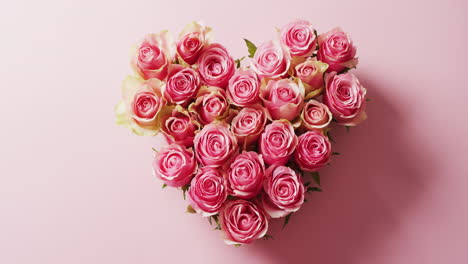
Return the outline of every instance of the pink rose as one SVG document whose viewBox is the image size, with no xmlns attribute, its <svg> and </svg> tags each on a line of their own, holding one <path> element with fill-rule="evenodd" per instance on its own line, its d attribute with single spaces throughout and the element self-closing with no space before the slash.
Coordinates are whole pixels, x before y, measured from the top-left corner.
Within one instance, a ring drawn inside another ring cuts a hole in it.
<svg viewBox="0 0 468 264">
<path fill-rule="evenodd" d="M 177 42 L 177 51 L 179 58 L 188 64 L 192 65 L 196 62 L 200 54 L 204 47 L 208 45 L 211 33 L 211 28 L 207 27 L 203 25 L 199 22 L 192 22 L 182 31 Z"/>
<path fill-rule="evenodd" d="M 357 77 L 351 73 L 340 74 L 338 75 L 333 72 L 326 77 L 326 91 L 323 98 L 323 102 L 328 106 L 337 122 L 343 125 L 350 126 L 354 126 L 360 123 L 366 119 L 365 106 L 366 99 L 365 98 L 367 90 L 361 85 Z"/>
<path fill-rule="evenodd" d="M 332 120 L 332 115 L 330 111 L 327 106 L 317 101 L 312 99 L 306 103 L 301 114 L 301 120 L 304 127 L 309 130 L 321 130 L 325 128 L 329 125 Z"/>
<path fill-rule="evenodd" d="M 289 121 L 281 120 L 275 120 L 270 124 L 266 126 L 265 130 L 261 135 L 259 144 L 260 148 L 260 152 L 265 162 L 270 165 L 276 164 L 283 165 L 287 163 L 290 157 L 294 151 L 298 143 L 298 139 L 292 126 Z"/>
<path fill-rule="evenodd" d="M 209 87 L 203 86 L 197 95 L 196 101 L 190 105 L 188 109 L 201 124 L 205 125 L 210 123 L 216 120 L 221 120 L 225 118 L 229 113 L 229 104 L 227 100 L 225 91 L 218 87 L 211 86 Z"/>
<path fill-rule="evenodd" d="M 211 86 L 215 86 L 225 88 L 230 78 L 234 74 L 235 68 L 235 64 L 233 58 L 229 54 L 227 50 L 220 44 L 216 43 L 210 45 L 203 50 L 198 60 L 198 71 L 204 84 Z"/>
<path fill-rule="evenodd" d="M 200 125 L 192 119 L 189 113 L 184 109 L 180 106 L 176 106 L 172 111 L 168 111 L 165 115 L 161 117 L 161 129 L 166 139 L 169 144 L 175 143 L 189 147 L 193 147 L 193 141 L 195 136 L 195 132 L 199 129 Z"/>
<path fill-rule="evenodd" d="M 242 199 L 237 199 L 239 200 L 227 201 L 220 212 L 220 223 L 221 225 L 225 243 L 230 244 L 247 244 L 265 236 L 268 229 L 268 220 L 263 210 L 253 203 Z"/>
<path fill-rule="evenodd" d="M 181 187 L 189 183 L 193 175 L 197 169 L 197 164 L 192 149 L 186 149 L 180 145 L 172 144 L 164 148 L 156 153 L 153 163 L 153 174 L 169 186 L 174 187 Z"/>
<path fill-rule="evenodd" d="M 248 107 L 242 108 L 239 112 L 233 119 L 231 125 L 231 130 L 237 138 L 239 143 L 246 146 L 253 143 L 258 139 L 266 124 L 267 120 L 267 115 L 264 108 L 260 105 L 253 105 Z"/>
<path fill-rule="evenodd" d="M 212 167 L 203 167 L 198 170 L 196 175 L 192 180 L 188 191 L 188 195 L 193 209 L 204 216 L 209 216 L 217 214 L 227 197 L 227 190 L 224 178 L 225 178 L 224 173 L 219 169 Z"/>
<path fill-rule="evenodd" d="M 304 191 L 304 186 L 301 177 L 292 169 L 286 166 L 272 165 L 266 171 L 266 179 L 264 182 L 265 195 L 261 197 L 263 208 L 272 218 L 278 218 L 283 217 L 291 213 L 299 210 L 304 201 L 305 192 Z"/>
<path fill-rule="evenodd" d="M 303 134 L 299 137 L 299 142 L 297 146 L 295 151 L 294 156 L 296 162 L 303 171 L 317 171 L 321 168 L 328 163 L 331 153 L 331 145 L 329 139 L 320 132 L 313 130 L 314 131 L 309 131 Z"/>
<path fill-rule="evenodd" d="M 351 39 L 350 36 L 339 28 L 336 28 L 326 33 L 322 34 L 318 37 L 319 50 L 318 51 L 318 59 L 323 62 L 327 63 L 329 66 L 327 72 L 331 72 L 333 71 L 340 72 L 347 68 L 351 68 L 355 67 L 358 63 L 358 59 L 356 56 L 356 48 Z"/>
<path fill-rule="evenodd" d="M 173 65 L 170 70 L 166 86 L 164 93 L 165 98 L 170 102 L 174 104 L 184 104 L 194 97 L 197 93 L 200 86 L 200 79 L 198 73 L 194 70 L 190 68 L 186 68 L 180 65 Z"/>
<path fill-rule="evenodd" d="M 259 102 L 259 94 L 260 82 L 255 72 L 251 70 L 241 70 L 239 69 L 229 80 L 227 92 L 228 92 L 228 97 L 235 105 L 240 106 L 245 106 L 253 104 Z"/>
<path fill-rule="evenodd" d="M 304 88 L 301 83 L 297 84 L 293 81 L 288 79 L 283 79 L 279 80 L 270 80 L 267 85 L 262 85 L 260 92 L 260 97 L 273 120 L 284 119 L 291 121 L 298 116 L 303 106 L 304 100 Z"/>
<path fill-rule="evenodd" d="M 325 63 L 313 59 L 309 59 L 304 62 L 300 64 L 295 67 L 296 76 L 301 80 L 304 85 L 306 98 L 307 99 L 314 97 L 322 92 L 323 86 L 324 81 L 323 76 L 328 67 L 329 66 Z"/>
<path fill-rule="evenodd" d="M 245 152 L 245 150 L 242 154 L 238 155 L 230 166 L 228 173 L 228 184 L 230 191 L 234 196 L 246 199 L 254 198 L 261 190 L 264 177 L 265 167 L 262 157 L 256 152 Z"/>
<path fill-rule="evenodd" d="M 255 72 L 261 77 L 276 78 L 280 77 L 286 74 L 290 66 L 290 62 L 291 58 L 288 50 L 279 43 L 275 41 L 268 41 L 259 46 L 254 55 L 252 62 L 252 67 Z"/>
<path fill-rule="evenodd" d="M 223 123 L 212 123 L 205 126 L 200 132 L 196 134 L 194 141 L 194 146 L 198 161 L 205 166 L 221 166 L 231 159 L 238 149 L 236 137 L 230 132 L 227 125 Z"/>
<path fill-rule="evenodd" d="M 310 57 L 316 49 L 316 36 L 314 32 L 314 28 L 312 26 L 308 21 L 302 20 L 298 20 L 284 26 L 281 30 L 281 40 L 282 44 L 288 47 L 292 56 L 306 57 Z"/>
<path fill-rule="evenodd" d="M 150 34 L 146 35 L 142 42 L 139 44 L 131 61 L 132 68 L 144 79 L 156 78 L 162 80 L 167 76 L 169 66 L 174 58 L 174 44 L 172 39 L 168 32 L 169 31 L 163 31 L 157 34 Z"/>
<path fill-rule="evenodd" d="M 136 77 L 128 76 L 123 82 L 122 88 L 123 92 L 123 96 L 122 100 L 116 108 L 117 122 L 130 128 L 138 135 L 155 135 L 159 129 L 159 123 L 157 119 L 166 102 L 162 96 L 162 92 L 164 89 L 164 83 L 156 79 L 143 80 Z"/>
</svg>

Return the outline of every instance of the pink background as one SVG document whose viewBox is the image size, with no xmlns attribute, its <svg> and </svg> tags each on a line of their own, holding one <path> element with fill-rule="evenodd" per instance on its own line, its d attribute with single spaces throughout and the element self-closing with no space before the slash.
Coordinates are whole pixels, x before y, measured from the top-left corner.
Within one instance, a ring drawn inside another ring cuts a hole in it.
<svg viewBox="0 0 468 264">
<path fill-rule="evenodd" d="M 466 0 L 437 1 L 376 0 L 358 1 L 266 1 L 238 0 L 223 4 L 219 1 L 68 1 L 39 1 L 9 1 L 0 7 L 1 130 L 0 135 L 0 263 L 9 264 L 44 263 L 48 264 L 157 263 L 420 263 L 467 263 L 468 222 L 467 117 L 467 41 Z M 242 39 L 247 38 L 257 44 L 274 37 L 274 26 L 280 26 L 294 18 L 304 18 L 313 22 L 320 32 L 339 25 L 353 35 L 361 62 L 356 72 L 370 92 L 369 121 L 347 133 L 342 129 L 335 132 L 335 150 L 342 153 L 322 174 L 324 192 L 313 196 L 300 212 L 294 215 L 284 232 L 280 232 L 280 223 L 273 224 L 272 231 L 275 239 L 237 248 L 224 245 L 218 232 L 214 232 L 205 219 L 185 213 L 186 203 L 179 191 L 161 188 L 161 183 L 151 176 L 150 165 L 155 139 L 139 137 L 114 124 L 113 108 L 120 96 L 120 82 L 129 72 L 128 48 L 146 33 L 167 29 L 177 33 L 186 23 L 200 18 L 215 29 L 215 40 L 226 45 L 236 58 L 247 54 Z"/>
</svg>

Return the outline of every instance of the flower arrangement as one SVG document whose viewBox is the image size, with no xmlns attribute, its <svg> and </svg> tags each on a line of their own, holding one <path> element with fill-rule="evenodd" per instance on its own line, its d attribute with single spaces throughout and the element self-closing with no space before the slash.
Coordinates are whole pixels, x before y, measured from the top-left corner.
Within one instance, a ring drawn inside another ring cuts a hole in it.
<svg viewBox="0 0 468 264">
<path fill-rule="evenodd" d="M 296 20 L 278 30 L 277 38 L 257 46 L 245 39 L 249 58 L 233 59 L 224 46 L 211 41 L 211 29 L 196 21 L 187 25 L 175 42 L 167 31 L 146 35 L 133 51 L 131 62 L 135 75 L 126 77 L 122 85 L 122 99 L 116 107 L 117 123 L 126 126 L 138 135 L 153 136 L 161 132 L 167 140 L 168 145 L 154 152 L 153 173 L 166 186 L 180 188 L 189 199 L 188 212 L 198 213 L 216 223 L 216 229 L 221 230 L 225 243 L 237 245 L 247 244 L 261 238 L 267 238 L 268 224 L 271 218 L 284 218 L 286 225 L 291 214 L 298 211 L 305 201 L 306 194 L 321 190 L 318 171 L 330 162 L 333 152 L 329 134 L 331 122 L 348 127 L 355 126 L 365 120 L 366 90 L 355 75 L 349 71 L 357 66 L 356 48 L 349 35 L 338 27 L 320 35 L 308 21 Z"/>
</svg>

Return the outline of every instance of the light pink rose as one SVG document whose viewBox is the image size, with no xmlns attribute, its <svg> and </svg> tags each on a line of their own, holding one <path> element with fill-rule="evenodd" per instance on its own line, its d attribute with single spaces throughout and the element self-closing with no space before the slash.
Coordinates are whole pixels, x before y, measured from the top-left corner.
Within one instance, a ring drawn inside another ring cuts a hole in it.
<svg viewBox="0 0 468 264">
<path fill-rule="evenodd" d="M 332 120 L 332 115 L 330 111 L 326 105 L 312 99 L 306 103 L 301 114 L 301 120 L 304 127 L 309 130 L 322 130 L 328 126 Z"/>
<path fill-rule="evenodd" d="M 239 200 L 227 201 L 220 212 L 220 223 L 221 225 L 225 243 L 230 244 L 249 244 L 255 240 L 263 237 L 266 235 L 268 228 L 268 221 L 266 216 L 262 209 L 255 204 L 246 200 L 238 199 Z"/>
<path fill-rule="evenodd" d="M 242 70 L 238 69 L 234 75 L 230 78 L 227 91 L 228 93 L 228 97 L 234 105 L 241 106 L 245 106 L 250 105 L 256 103 L 260 100 L 259 97 L 260 82 L 258 76 L 254 71 L 250 70 Z"/>
<path fill-rule="evenodd" d="M 265 77 L 272 78 L 277 78 L 282 76 L 286 74 L 290 66 L 291 56 L 290 58 L 289 52 L 286 47 L 282 46 L 279 42 L 275 41 L 268 41 L 259 46 L 254 55 L 252 62 L 252 68 L 261 78 Z"/>
<path fill-rule="evenodd" d="M 304 84 L 306 99 L 311 98 L 321 93 L 324 85 L 324 81 L 323 76 L 328 67 L 329 66 L 325 63 L 313 59 L 309 59 L 304 62 L 300 64 L 295 67 L 295 74 L 302 82 Z"/>
<path fill-rule="evenodd" d="M 297 146 L 295 151 L 294 156 L 296 162 L 303 171 L 317 171 L 329 162 L 330 157 L 331 153 L 331 145 L 329 139 L 320 132 L 313 130 L 314 131 L 309 131 L 299 136 L 299 142 Z"/>
<path fill-rule="evenodd" d="M 275 120 L 270 124 L 266 126 L 265 130 L 261 135 L 259 144 L 260 152 L 266 164 L 272 165 L 275 164 L 282 165 L 286 164 L 293 153 L 298 143 L 298 139 L 295 133 L 293 126 L 288 121 L 284 120 Z"/>
<path fill-rule="evenodd" d="M 326 90 L 323 99 L 324 104 L 326 104 L 332 113 L 337 122 L 343 125 L 350 126 L 354 126 L 364 121 L 367 117 L 366 112 L 365 114 L 366 94 L 367 90 L 361 85 L 357 77 L 351 73 L 340 74 L 338 75 L 334 72 L 327 75 L 326 78 Z"/>
<path fill-rule="evenodd" d="M 219 166 L 223 165 L 232 158 L 234 154 L 238 152 L 238 145 L 236 137 L 229 130 L 227 125 L 223 123 L 212 123 L 203 127 L 203 128 L 200 132 L 196 134 L 194 141 L 194 147 L 198 162 L 205 166 Z"/>
<path fill-rule="evenodd" d="M 227 191 L 224 172 L 219 169 L 212 167 L 201 167 L 191 182 L 188 192 L 189 199 L 192 206 L 195 211 L 202 214 L 205 217 L 217 214 L 227 197 Z"/>
<path fill-rule="evenodd" d="M 291 213 L 299 210 L 304 201 L 305 192 L 303 183 L 301 177 L 292 169 L 286 166 L 273 165 L 268 168 L 265 174 L 266 179 L 264 182 L 265 195 L 261 197 L 263 208 L 272 218 L 278 218 L 283 217 Z"/>
<path fill-rule="evenodd" d="M 195 121 L 193 120 L 188 112 L 180 106 L 176 106 L 172 111 L 168 111 L 161 118 L 161 131 L 163 132 L 166 139 L 169 144 L 175 143 L 189 147 L 193 147 L 193 141 L 195 136 L 195 132 L 199 129 L 200 125 Z"/>
<path fill-rule="evenodd" d="M 266 85 L 262 85 L 260 92 L 260 97 L 273 120 L 284 119 L 291 121 L 297 117 L 302 109 L 304 102 L 304 88 L 301 82 L 298 84 L 291 80 L 287 79 L 283 79 L 279 80 L 270 80 Z"/>
<path fill-rule="evenodd" d="M 220 120 L 225 119 L 230 112 L 229 103 L 226 97 L 226 94 L 224 90 L 218 87 L 211 86 L 209 87 L 203 86 L 197 95 L 196 101 L 189 106 L 189 110 L 197 120 L 203 125 L 208 124 L 216 120 Z"/>
<path fill-rule="evenodd" d="M 216 43 L 208 46 L 203 50 L 198 60 L 198 71 L 201 77 L 203 83 L 209 86 L 216 86 L 221 88 L 225 88 L 229 80 L 234 73 L 235 69 L 235 63 L 233 59 L 229 54 L 225 47 L 220 44 Z"/>
<path fill-rule="evenodd" d="M 148 34 L 138 46 L 132 58 L 131 63 L 133 69 L 144 79 L 156 78 L 162 80 L 167 76 L 169 66 L 174 58 L 174 53 L 175 47 L 172 38 L 167 31 L 163 31 L 157 34 Z"/>
<path fill-rule="evenodd" d="M 235 196 L 240 198 L 249 199 L 255 197 L 260 191 L 262 187 L 264 177 L 265 167 L 262 157 L 256 152 L 244 152 L 237 156 L 231 164 L 228 173 L 228 186 L 231 193 Z"/>
<path fill-rule="evenodd" d="M 166 86 L 164 93 L 165 98 L 170 102 L 174 104 L 179 104 L 183 105 L 193 98 L 194 98 L 197 93 L 200 86 L 200 79 L 198 74 L 194 69 L 184 67 L 180 65 L 171 65 Z"/>
<path fill-rule="evenodd" d="M 199 22 L 193 22 L 188 24 L 185 28 L 181 33 L 177 42 L 177 51 L 179 58 L 188 64 L 192 65 L 196 62 L 203 48 L 209 44 L 211 28 L 205 26 Z"/>
<path fill-rule="evenodd" d="M 231 130 L 237 138 L 239 143 L 247 146 L 253 143 L 258 139 L 266 124 L 267 120 L 267 114 L 264 108 L 260 105 L 251 105 L 251 106 L 243 108 L 238 113 L 233 119 L 231 125 Z"/>
<path fill-rule="evenodd" d="M 175 144 L 171 144 L 156 153 L 153 163 L 153 174 L 160 179 L 167 185 L 173 187 L 181 187 L 189 183 L 193 175 L 197 169 L 197 164 L 192 149 L 186 149 L 180 145 Z"/>
<path fill-rule="evenodd" d="M 302 20 L 298 20 L 285 25 L 281 30 L 281 40 L 282 44 L 288 47 L 292 56 L 306 57 L 310 57 L 316 49 L 316 36 L 314 32 L 314 28 L 312 26 L 308 21 Z"/>
<path fill-rule="evenodd" d="M 318 59 L 323 62 L 327 63 L 329 66 L 327 72 L 331 72 L 333 71 L 340 72 L 347 68 L 351 68 L 355 67 L 358 63 L 358 59 L 356 56 L 356 48 L 353 42 L 348 34 L 344 32 L 341 28 L 335 28 L 330 31 L 323 34 L 319 35 L 318 40 L 319 47 L 318 54 Z"/>
</svg>

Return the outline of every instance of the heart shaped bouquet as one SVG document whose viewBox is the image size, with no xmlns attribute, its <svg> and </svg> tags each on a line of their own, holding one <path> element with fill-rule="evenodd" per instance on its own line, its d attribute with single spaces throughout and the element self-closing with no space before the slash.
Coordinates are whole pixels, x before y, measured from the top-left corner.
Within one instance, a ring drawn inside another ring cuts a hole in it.
<svg viewBox="0 0 468 264">
<path fill-rule="evenodd" d="M 226 243 L 237 245 L 250 243 L 257 239 L 271 237 L 267 235 L 269 219 L 283 217 L 286 225 L 292 213 L 297 212 L 305 201 L 306 194 L 321 190 L 318 171 L 329 162 L 333 154 L 329 135 L 331 122 L 350 128 L 365 120 L 366 90 L 355 75 L 348 71 L 357 66 L 356 48 L 348 34 L 338 27 L 320 35 L 308 21 L 296 20 L 278 30 L 277 37 L 256 47 L 251 41 L 245 40 L 248 49 L 248 58 L 233 59 L 223 45 L 211 42 L 211 29 L 198 22 L 187 25 L 175 43 L 167 31 L 147 35 L 133 50 L 131 61 L 135 74 L 123 80 L 121 101 L 116 107 L 117 123 L 128 127 L 137 135 L 154 136 L 161 132 L 169 144 L 155 151 L 152 173 L 167 186 L 180 188 L 189 199 L 188 212 L 201 214 L 220 230 Z"/>
</svg>

